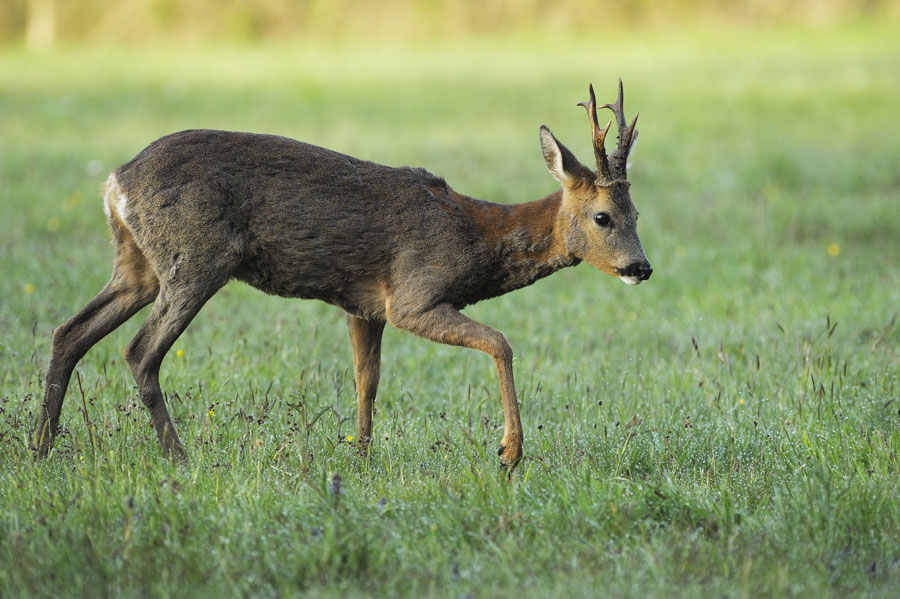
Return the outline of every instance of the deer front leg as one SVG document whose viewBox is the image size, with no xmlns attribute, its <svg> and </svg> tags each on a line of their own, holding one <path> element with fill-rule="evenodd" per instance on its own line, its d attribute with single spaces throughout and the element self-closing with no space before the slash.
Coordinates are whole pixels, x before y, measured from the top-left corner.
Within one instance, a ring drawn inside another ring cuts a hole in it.
<svg viewBox="0 0 900 599">
<path fill-rule="evenodd" d="M 448 304 L 441 304 L 426 311 L 406 310 L 392 303 L 387 318 L 392 325 L 433 341 L 476 349 L 486 353 L 494 358 L 498 372 L 504 416 L 504 433 L 498 453 L 503 467 L 514 468 L 523 455 L 522 440 L 523 436 L 514 382 L 512 364 L 513 353 L 504 336 L 499 332 L 485 325 L 470 319 Z"/>
<path fill-rule="evenodd" d="M 358 400 L 358 448 L 361 455 L 365 455 L 371 438 L 373 406 L 380 377 L 380 359 L 381 341 L 385 323 L 381 321 L 371 321 L 349 315 L 347 320 L 354 359 L 355 377 Z"/>
</svg>

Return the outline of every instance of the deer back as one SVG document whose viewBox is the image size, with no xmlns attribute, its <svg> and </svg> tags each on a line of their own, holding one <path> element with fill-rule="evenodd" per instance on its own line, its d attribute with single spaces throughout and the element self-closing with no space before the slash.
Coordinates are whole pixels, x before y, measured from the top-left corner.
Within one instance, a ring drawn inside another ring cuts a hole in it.
<svg viewBox="0 0 900 599">
<path fill-rule="evenodd" d="M 491 253 L 472 220 L 473 207 L 461 204 L 475 201 L 451 191 L 443 180 L 422 169 L 384 166 L 283 137 L 233 132 L 194 130 L 177 133 L 155 141 L 114 173 L 125 199 L 120 215 L 153 266 L 164 271 L 190 256 L 189 264 L 221 265 L 221 255 L 232 256 L 233 276 L 271 294 L 324 300 L 359 316 L 384 318 L 384 301 L 397 286 L 414 287 L 426 303 L 444 301 L 465 306 L 467 298 L 485 285 L 476 274 L 491 262 Z"/>
</svg>

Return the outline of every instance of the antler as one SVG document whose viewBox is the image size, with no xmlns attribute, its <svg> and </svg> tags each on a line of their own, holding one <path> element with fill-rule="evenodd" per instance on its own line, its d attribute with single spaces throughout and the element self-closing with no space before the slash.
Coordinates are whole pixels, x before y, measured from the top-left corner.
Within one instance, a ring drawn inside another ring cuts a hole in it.
<svg viewBox="0 0 900 599">
<path fill-rule="evenodd" d="M 616 150 L 612 153 L 611 162 L 607 157 L 604 146 L 605 137 L 609 129 L 611 122 L 600 132 L 596 111 L 596 103 L 592 84 L 589 88 L 591 101 L 578 103 L 587 109 L 592 130 L 594 149 L 598 167 L 598 175 L 607 181 L 626 178 L 626 164 L 628 156 L 635 138 L 635 128 L 638 115 L 636 114 L 630 126 L 626 126 L 623 104 L 623 84 L 620 78 L 616 104 L 606 104 L 601 107 L 610 109 L 614 114 L 617 123 L 618 133 L 618 141 Z"/>
<path fill-rule="evenodd" d="M 595 96 L 592 84 L 589 84 L 590 99 L 589 102 L 580 102 L 578 105 L 586 108 L 588 114 L 592 132 L 594 151 L 599 175 L 603 178 L 609 180 L 612 178 L 604 145 L 605 138 L 611 125 L 611 121 L 608 122 L 603 130 L 600 129 L 596 110 L 596 103 Z"/>
<path fill-rule="evenodd" d="M 621 77 L 619 81 L 618 95 L 617 100 L 615 105 L 609 104 L 604 105 L 603 108 L 609 108 L 614 114 L 617 122 L 618 134 L 618 142 L 617 147 L 612 156 L 612 169 L 615 175 L 624 179 L 626 178 L 626 162 L 634 139 L 635 125 L 639 114 L 636 114 L 630 126 L 626 129 L 626 120 L 624 115 L 623 102 L 623 86 Z"/>
</svg>

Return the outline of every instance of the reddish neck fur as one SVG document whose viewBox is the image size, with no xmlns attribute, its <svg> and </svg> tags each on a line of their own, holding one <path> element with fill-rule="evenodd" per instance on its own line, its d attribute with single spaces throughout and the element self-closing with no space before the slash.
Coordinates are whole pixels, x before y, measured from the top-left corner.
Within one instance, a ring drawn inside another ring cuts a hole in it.
<svg viewBox="0 0 900 599">
<path fill-rule="evenodd" d="M 558 191 L 540 200 L 521 204 L 505 205 L 480 201 L 451 192 L 452 196 L 468 213 L 491 258 L 490 288 L 486 288 L 483 299 L 497 296 L 528 285 L 555 272 L 564 267 L 576 264 L 581 261 L 565 249 L 565 224 L 559 214 L 562 192 Z"/>
</svg>

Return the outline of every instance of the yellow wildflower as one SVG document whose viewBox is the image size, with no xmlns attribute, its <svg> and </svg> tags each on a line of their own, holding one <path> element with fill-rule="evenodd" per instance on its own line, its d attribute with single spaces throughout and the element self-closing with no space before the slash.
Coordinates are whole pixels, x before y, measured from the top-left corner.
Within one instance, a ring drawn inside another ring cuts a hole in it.
<svg viewBox="0 0 900 599">
<path fill-rule="evenodd" d="M 351 433 L 349 436 L 348 434 L 346 438 L 348 442 L 352 442 L 354 439 L 354 437 Z"/>
<path fill-rule="evenodd" d="M 837 244 L 833 243 L 827 247 L 827 252 L 829 256 L 834 257 L 838 256 L 840 252 L 840 248 Z"/>
<path fill-rule="evenodd" d="M 176 349 L 176 355 L 178 358 L 182 358 L 184 356 L 184 352 L 182 349 L 178 349 L 177 351 Z"/>
<path fill-rule="evenodd" d="M 32 294 L 35 290 L 34 284 L 28 283 L 24 285 L 24 292 L 27 294 Z"/>
<path fill-rule="evenodd" d="M 739 405 L 743 405 L 744 404 L 744 400 L 745 399 L 741 398 L 739 400 Z"/>
</svg>

